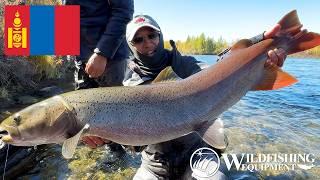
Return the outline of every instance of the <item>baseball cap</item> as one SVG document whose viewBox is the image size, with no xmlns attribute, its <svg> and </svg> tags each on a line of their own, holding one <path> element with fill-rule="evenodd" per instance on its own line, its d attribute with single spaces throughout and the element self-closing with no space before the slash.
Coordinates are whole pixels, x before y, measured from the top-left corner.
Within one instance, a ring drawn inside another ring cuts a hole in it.
<svg viewBox="0 0 320 180">
<path fill-rule="evenodd" d="M 133 20 L 128 23 L 126 31 L 126 37 L 128 41 L 132 41 L 133 38 L 136 33 L 140 28 L 145 27 L 149 27 L 155 30 L 160 32 L 161 31 L 159 26 L 154 19 L 147 15 L 138 15 L 133 18 Z"/>
</svg>

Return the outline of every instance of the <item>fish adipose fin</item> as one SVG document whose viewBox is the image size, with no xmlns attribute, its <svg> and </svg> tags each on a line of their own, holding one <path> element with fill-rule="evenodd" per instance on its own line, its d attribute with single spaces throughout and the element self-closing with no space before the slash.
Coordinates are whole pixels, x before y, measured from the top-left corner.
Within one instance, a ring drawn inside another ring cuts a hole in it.
<svg viewBox="0 0 320 180">
<path fill-rule="evenodd" d="M 68 159 L 72 158 L 74 154 L 79 140 L 83 132 L 84 131 L 88 129 L 89 128 L 89 124 L 86 124 L 76 135 L 64 141 L 62 148 L 62 155 L 67 159 Z"/>
<path fill-rule="evenodd" d="M 169 66 L 167 67 L 161 71 L 158 75 L 152 82 L 153 83 L 165 82 L 169 82 L 174 81 L 181 80 L 181 79 L 173 70 L 171 66 Z"/>
<path fill-rule="evenodd" d="M 224 128 L 223 121 L 219 118 L 212 123 L 205 123 L 201 128 L 197 130 L 198 133 L 206 143 L 213 147 L 221 150 L 225 150 L 228 145 L 228 140 L 224 133 Z"/>
</svg>

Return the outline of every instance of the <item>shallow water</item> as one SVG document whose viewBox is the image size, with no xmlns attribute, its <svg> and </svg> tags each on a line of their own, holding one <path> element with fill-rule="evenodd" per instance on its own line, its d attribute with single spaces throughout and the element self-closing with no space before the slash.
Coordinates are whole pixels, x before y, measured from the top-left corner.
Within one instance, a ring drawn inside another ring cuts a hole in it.
<svg viewBox="0 0 320 180">
<path fill-rule="evenodd" d="M 255 172 L 231 170 L 227 172 L 231 179 L 318 179 L 320 176 L 320 73 L 320 60 L 310 59 L 300 59 L 288 58 L 284 70 L 295 76 L 300 82 L 290 87 L 275 91 L 250 92 L 237 104 L 222 115 L 229 140 L 229 146 L 226 153 L 234 153 L 238 154 L 245 153 L 311 153 L 315 155 L 315 167 L 309 170 L 298 170 L 285 172 L 275 171 L 261 171 Z M 120 160 L 114 163 L 108 163 L 109 156 L 107 151 L 103 148 L 92 150 L 82 146 L 78 148 L 77 153 L 73 159 L 69 160 L 63 159 L 60 153 L 61 146 L 56 145 L 40 147 L 37 158 L 34 162 L 35 168 L 19 178 L 45 179 L 130 179 L 141 162 L 139 155 L 133 155 L 127 154 Z M 215 56 L 195 56 L 200 60 L 204 61 L 211 64 L 215 61 Z"/>
<path fill-rule="evenodd" d="M 299 82 L 290 87 L 275 91 L 270 91 L 250 92 L 238 103 L 222 115 L 226 128 L 227 134 L 229 138 L 229 146 L 226 153 L 235 153 L 239 154 L 244 153 L 311 153 L 315 155 L 315 167 L 307 171 L 297 170 L 293 172 L 279 172 L 275 171 L 246 174 L 248 172 L 233 172 L 232 178 L 240 178 L 243 173 L 254 179 L 257 178 L 277 178 L 281 179 L 286 178 L 290 179 L 294 178 L 311 179 L 316 179 L 320 178 L 320 60 L 312 59 L 302 59 L 288 58 L 283 69 L 297 78 Z M 198 58 L 203 61 L 210 62 L 213 57 L 207 56 L 199 56 Z"/>
</svg>

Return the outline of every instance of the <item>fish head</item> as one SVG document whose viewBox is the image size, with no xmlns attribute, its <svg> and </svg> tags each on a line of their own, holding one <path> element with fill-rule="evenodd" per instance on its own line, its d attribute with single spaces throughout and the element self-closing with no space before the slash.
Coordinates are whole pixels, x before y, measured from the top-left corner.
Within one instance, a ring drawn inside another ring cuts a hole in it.
<svg viewBox="0 0 320 180">
<path fill-rule="evenodd" d="M 0 141 L 10 144 L 18 146 L 32 146 L 42 144 L 60 143 L 77 133 L 73 131 L 74 119 L 75 117 L 70 109 L 65 103 L 62 98 L 57 96 L 40 102 L 32 105 L 16 113 L 2 121 L 0 125 Z"/>
</svg>

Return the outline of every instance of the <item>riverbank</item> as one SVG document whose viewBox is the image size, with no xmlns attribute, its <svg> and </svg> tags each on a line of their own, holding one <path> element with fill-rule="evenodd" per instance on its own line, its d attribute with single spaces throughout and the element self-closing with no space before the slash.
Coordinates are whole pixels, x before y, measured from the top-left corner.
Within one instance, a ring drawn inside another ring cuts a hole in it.
<svg viewBox="0 0 320 180">
<path fill-rule="evenodd" d="M 288 56 L 292 58 L 307 59 L 316 59 L 320 60 L 320 55 L 316 55 L 307 53 L 305 52 L 300 52 L 302 53 L 298 53 L 291 55 Z"/>
<path fill-rule="evenodd" d="M 0 108 L 10 108 L 10 106 L 14 106 L 22 104 L 28 104 L 33 103 L 37 100 L 32 100 L 32 98 L 19 98 L 22 96 L 38 96 L 38 91 L 44 88 L 52 86 L 57 86 L 63 89 L 72 89 L 73 75 L 73 62 L 65 60 L 59 57 L 48 56 L 20 57 L 10 57 L 0 56 L 0 102 L 1 100 Z"/>
</svg>

